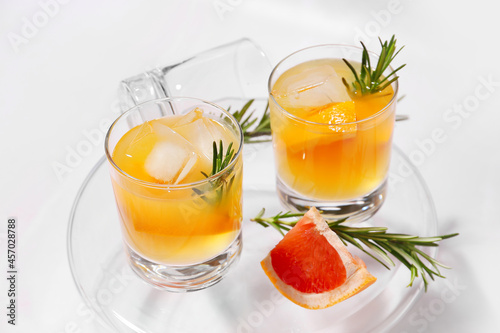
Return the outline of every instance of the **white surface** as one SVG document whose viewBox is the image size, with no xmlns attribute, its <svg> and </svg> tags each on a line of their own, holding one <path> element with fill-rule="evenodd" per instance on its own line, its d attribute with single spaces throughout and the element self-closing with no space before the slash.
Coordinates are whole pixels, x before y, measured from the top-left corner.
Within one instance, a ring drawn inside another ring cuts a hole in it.
<svg viewBox="0 0 500 333">
<path fill-rule="evenodd" d="M 500 329 L 498 269 L 492 257 L 500 250 L 498 239 L 500 227 L 496 208 L 500 200 L 499 151 L 500 131 L 495 127 L 500 121 L 500 68 L 497 61 L 500 45 L 496 42 L 500 24 L 497 18 L 498 6 L 495 2 L 480 0 L 474 2 L 456 1 L 263 1 L 238 0 L 146 2 L 133 1 L 108 3 L 72 1 L 62 4 L 49 0 L 0 3 L 0 134 L 1 174 L 0 197 L 0 267 L 6 268 L 6 221 L 9 216 L 18 218 L 18 326 L 6 325 L 5 306 L 0 306 L 0 332 L 98 332 L 93 317 L 84 307 L 71 277 L 66 254 L 66 232 L 70 209 L 80 184 L 103 153 L 103 131 L 117 115 L 116 91 L 119 80 L 157 66 L 166 65 L 212 47 L 247 36 L 262 46 L 273 64 L 291 52 L 306 46 L 323 43 L 356 43 L 361 37 L 371 49 L 378 50 L 377 34 L 387 39 L 395 32 L 401 45 L 406 45 L 396 62 L 409 64 L 401 73 L 400 93 L 407 95 L 398 107 L 399 113 L 410 114 L 411 120 L 397 125 L 395 141 L 419 167 L 434 197 L 442 233 L 458 231 L 461 235 L 442 244 L 438 258 L 454 268 L 444 272 L 448 278 L 434 283 L 430 289 L 391 332 L 496 332 Z M 0 305 L 7 302 L 7 284 L 3 277 L 0 281 Z M 58 163 L 67 167 L 58 173 L 53 168 Z M 40 27 L 28 28 L 34 22 Z"/>
</svg>

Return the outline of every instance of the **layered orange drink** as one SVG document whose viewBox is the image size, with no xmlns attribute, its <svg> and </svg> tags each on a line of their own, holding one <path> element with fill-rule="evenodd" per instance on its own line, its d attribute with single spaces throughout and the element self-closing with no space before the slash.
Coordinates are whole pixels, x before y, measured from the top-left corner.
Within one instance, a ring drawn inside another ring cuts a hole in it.
<svg viewBox="0 0 500 333">
<path fill-rule="evenodd" d="M 300 196 L 319 201 L 340 201 L 351 200 L 369 194 L 383 183 L 387 175 L 390 159 L 395 110 L 394 85 L 390 85 L 382 91 L 367 95 L 352 93 L 347 86 L 355 79 L 354 74 L 342 59 L 328 58 L 303 61 L 286 69 L 279 68 L 282 73 L 273 73 L 270 82 L 270 104 L 273 141 L 278 178 L 278 182 Z M 360 62 L 350 61 L 354 68 L 359 69 Z"/>
<path fill-rule="evenodd" d="M 117 142 L 112 152 L 111 175 L 114 192 L 122 224 L 123 234 L 127 245 L 144 259 L 166 265 L 192 265 L 212 258 L 225 250 L 239 236 L 242 216 L 242 163 L 239 154 L 235 154 L 234 160 L 224 170 L 212 175 L 214 154 L 213 143 L 220 147 L 221 142 L 225 152 L 231 144 L 234 151 L 238 151 L 241 139 L 237 137 L 237 133 L 222 122 L 219 118 L 206 114 L 202 108 L 195 108 L 181 115 L 171 115 L 146 121 L 128 130 Z"/>
</svg>

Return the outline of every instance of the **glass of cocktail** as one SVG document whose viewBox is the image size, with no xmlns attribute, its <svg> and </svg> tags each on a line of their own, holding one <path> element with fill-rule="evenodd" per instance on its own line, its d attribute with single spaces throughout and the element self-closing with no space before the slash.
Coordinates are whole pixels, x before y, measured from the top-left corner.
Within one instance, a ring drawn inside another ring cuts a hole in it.
<svg viewBox="0 0 500 333">
<path fill-rule="evenodd" d="M 122 114 L 111 126 L 106 137 L 105 148 L 127 256 L 132 269 L 142 278 L 156 287 L 172 291 L 189 291 L 203 289 L 219 281 L 232 263 L 236 261 L 241 251 L 242 193 L 242 160 L 241 153 L 243 138 L 239 124 L 229 113 L 217 105 L 194 98 L 167 98 L 143 103 Z"/>
<path fill-rule="evenodd" d="M 386 185 L 391 153 L 392 134 L 394 125 L 398 85 L 397 80 L 384 82 L 389 84 L 380 91 L 364 94 L 351 89 L 356 79 L 353 70 L 360 72 L 363 48 L 339 45 L 321 45 L 304 49 L 289 55 L 274 68 L 269 80 L 269 99 L 274 152 L 277 171 L 277 190 L 282 203 L 291 209 L 303 211 L 314 205 L 327 216 L 348 217 L 352 220 L 366 219 L 379 209 L 386 195 Z M 375 67 L 378 56 L 371 53 L 371 64 Z M 389 66 L 383 73 L 388 76 L 393 70 Z M 351 69 L 343 59 L 351 63 Z"/>
</svg>

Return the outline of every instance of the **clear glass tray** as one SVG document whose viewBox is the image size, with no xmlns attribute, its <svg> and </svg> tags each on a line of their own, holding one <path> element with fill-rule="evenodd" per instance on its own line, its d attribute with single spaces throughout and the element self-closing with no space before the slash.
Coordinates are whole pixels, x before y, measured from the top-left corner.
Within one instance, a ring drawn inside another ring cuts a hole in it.
<svg viewBox="0 0 500 333">
<path fill-rule="evenodd" d="M 377 277 L 377 282 L 361 293 L 328 309 L 320 310 L 303 309 L 281 296 L 268 279 L 261 268 L 260 262 L 282 237 L 275 231 L 250 221 L 264 206 L 269 215 L 283 210 L 274 192 L 272 156 L 270 144 L 260 144 L 246 148 L 245 155 L 243 250 L 240 260 L 220 283 L 203 291 L 181 294 L 176 294 L 154 289 L 136 276 L 127 265 L 123 251 L 116 207 L 104 157 L 97 163 L 84 182 L 75 200 L 68 227 L 68 256 L 74 280 L 83 299 L 105 326 L 112 331 L 123 332 L 279 332 L 382 332 L 393 326 L 409 309 L 423 291 L 423 283 L 418 279 L 412 287 L 407 287 L 410 277 L 409 270 L 400 264 L 388 270 L 360 251 L 351 248 L 352 252 L 363 259 L 371 273 Z M 387 199 L 380 211 L 364 224 L 389 227 L 391 232 L 413 233 L 424 236 L 437 234 L 437 222 L 433 203 L 425 184 L 417 170 L 398 148 L 394 148 L 391 165 Z M 431 248 L 428 253 L 436 256 L 436 248 Z"/>
</svg>

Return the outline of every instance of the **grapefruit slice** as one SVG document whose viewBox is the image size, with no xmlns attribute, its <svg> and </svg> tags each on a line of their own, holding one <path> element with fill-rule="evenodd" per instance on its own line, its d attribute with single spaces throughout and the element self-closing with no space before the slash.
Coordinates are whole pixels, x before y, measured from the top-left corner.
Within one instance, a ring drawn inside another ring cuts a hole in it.
<svg viewBox="0 0 500 333">
<path fill-rule="evenodd" d="M 359 258 L 351 255 L 341 240 L 328 226 L 314 206 L 304 216 L 283 238 L 261 263 L 263 269 L 271 281 L 282 294 L 293 302 L 305 308 L 312 309 L 323 309 L 338 303 L 362 291 L 375 282 L 376 278 L 369 273 L 364 262 Z"/>
<path fill-rule="evenodd" d="M 356 132 L 357 128 L 356 124 L 343 125 L 341 124 L 354 122 L 357 120 L 354 101 L 346 101 L 348 102 L 335 103 L 331 103 L 321 107 L 312 109 L 308 114 L 304 116 L 305 119 L 310 121 L 339 126 L 332 126 L 331 128 L 334 132 L 345 133 Z"/>
</svg>

